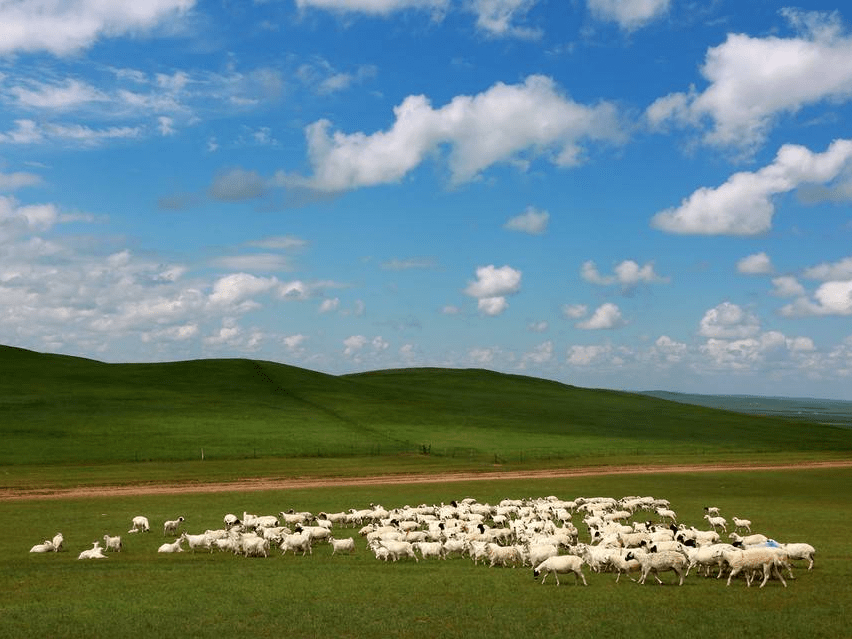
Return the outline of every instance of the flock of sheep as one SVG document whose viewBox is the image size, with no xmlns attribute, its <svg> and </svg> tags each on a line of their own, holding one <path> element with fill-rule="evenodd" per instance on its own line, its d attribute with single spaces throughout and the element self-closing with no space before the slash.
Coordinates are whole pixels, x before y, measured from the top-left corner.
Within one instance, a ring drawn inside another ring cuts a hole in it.
<svg viewBox="0 0 852 639">
<path fill-rule="evenodd" d="M 445 559 L 461 555 L 490 566 L 530 566 L 543 585 L 551 573 L 559 586 L 559 574 L 574 574 L 576 583 L 586 584 L 583 566 L 595 572 L 614 572 L 617 583 L 623 574 L 643 585 L 650 574 L 660 583 L 659 573 L 673 571 L 680 586 L 692 568 L 705 576 L 728 574 L 727 585 L 739 574 L 749 587 L 756 576 L 762 578 L 760 588 L 773 576 L 786 586 L 782 570 L 793 579 L 792 561 L 806 560 L 813 569 L 815 549 L 808 543 L 779 543 L 759 533 L 751 533 L 752 521 L 732 516 L 733 531 L 717 507 L 704 507 L 707 524 L 702 530 L 679 523 L 667 500 L 634 496 L 615 499 L 607 497 L 579 498 L 567 502 L 553 496 L 534 499 L 505 499 L 494 506 L 468 498 L 446 504 L 386 509 L 379 505 L 337 513 L 281 512 L 276 515 L 226 514 L 221 528 L 197 534 L 178 533 L 185 517 L 163 522 L 163 536 L 176 538 L 159 546 L 159 554 L 188 551 L 226 551 L 247 557 L 268 557 L 275 546 L 283 553 L 312 554 L 315 544 L 328 543 L 332 554 L 355 552 L 356 537 L 341 530 L 356 528 L 367 549 L 383 561 Z M 79 559 L 102 559 L 123 549 L 121 537 L 107 535 L 79 554 Z M 32 547 L 32 553 L 58 552 L 64 549 L 64 536 L 60 533 Z M 133 519 L 129 534 L 151 532 L 148 518 L 139 515 Z M 582 535 L 573 521 L 575 517 L 581 521 Z M 342 531 L 339 538 L 332 536 L 335 529 Z"/>
</svg>

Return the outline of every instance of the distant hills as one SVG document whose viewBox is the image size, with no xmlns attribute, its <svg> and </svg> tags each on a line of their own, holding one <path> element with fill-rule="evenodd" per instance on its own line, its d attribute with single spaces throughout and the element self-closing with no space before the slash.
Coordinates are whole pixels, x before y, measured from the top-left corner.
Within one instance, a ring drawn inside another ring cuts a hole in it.
<svg viewBox="0 0 852 639">
<path fill-rule="evenodd" d="M 216 359 L 147 364 L 116 364 L 0 346 L 0 464 L 91 463 L 155 460 L 178 460 L 206 458 L 371 456 L 425 454 L 500 462 L 558 459 L 569 463 L 602 458 L 646 458 L 664 455 L 724 457 L 791 451 L 852 451 L 852 430 L 772 416 L 747 415 L 640 394 L 582 388 L 534 378 L 475 369 L 414 368 L 335 376 L 272 362 L 243 359 Z"/>
<path fill-rule="evenodd" d="M 776 416 L 818 423 L 835 425 L 852 428 L 852 401 L 832 400 L 809 398 L 768 397 L 745 395 L 708 395 L 679 393 L 664 391 L 644 391 L 642 394 L 672 401 L 750 414 Z"/>
</svg>

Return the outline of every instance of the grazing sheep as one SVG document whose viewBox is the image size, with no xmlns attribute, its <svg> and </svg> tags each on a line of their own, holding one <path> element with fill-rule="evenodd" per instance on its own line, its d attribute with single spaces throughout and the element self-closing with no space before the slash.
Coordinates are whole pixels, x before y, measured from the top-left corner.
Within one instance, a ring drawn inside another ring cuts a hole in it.
<svg viewBox="0 0 852 639">
<path fill-rule="evenodd" d="M 541 584 L 543 585 L 548 575 L 552 573 L 555 577 L 557 586 L 560 585 L 558 574 L 571 572 L 575 574 L 575 583 L 579 583 L 580 579 L 585 586 L 587 583 L 581 569 L 584 561 L 579 557 L 572 555 L 558 555 L 550 557 L 539 564 L 533 570 L 534 578 L 538 578 L 539 574 L 544 573 Z"/>
<path fill-rule="evenodd" d="M 735 530 L 738 531 L 741 529 L 751 534 L 751 521 L 747 519 L 741 519 L 735 516 L 731 518 L 735 526 Z"/>
<path fill-rule="evenodd" d="M 180 516 L 175 520 L 168 520 L 164 522 L 164 530 L 163 535 L 165 536 L 169 535 L 173 536 L 177 534 L 177 530 L 180 525 L 184 520 L 184 516 Z"/>
<path fill-rule="evenodd" d="M 121 552 L 122 548 L 122 542 L 120 536 L 114 536 L 104 535 L 105 551 Z"/>
<path fill-rule="evenodd" d="M 149 523 L 147 518 L 143 516 L 137 516 L 132 519 L 132 528 L 127 532 L 131 533 L 144 532 L 150 532 L 150 528 Z"/>
</svg>

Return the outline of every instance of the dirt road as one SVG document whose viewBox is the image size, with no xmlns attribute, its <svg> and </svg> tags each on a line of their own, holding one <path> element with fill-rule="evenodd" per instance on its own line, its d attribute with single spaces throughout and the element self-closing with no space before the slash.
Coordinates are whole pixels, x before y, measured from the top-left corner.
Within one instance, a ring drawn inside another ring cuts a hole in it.
<svg viewBox="0 0 852 639">
<path fill-rule="evenodd" d="M 469 473 L 414 474 L 335 478 L 251 478 L 232 482 L 125 485 L 121 486 L 91 486 L 54 489 L 0 489 L 0 501 L 59 499 L 200 493 L 239 492 L 300 489 L 332 487 L 404 484 L 418 484 L 507 480 L 560 478 L 613 475 L 678 473 L 687 472 L 739 472 L 792 469 L 852 468 L 852 460 L 805 462 L 786 464 L 746 464 L 646 466 L 592 467 L 520 471 L 494 471 Z"/>
</svg>

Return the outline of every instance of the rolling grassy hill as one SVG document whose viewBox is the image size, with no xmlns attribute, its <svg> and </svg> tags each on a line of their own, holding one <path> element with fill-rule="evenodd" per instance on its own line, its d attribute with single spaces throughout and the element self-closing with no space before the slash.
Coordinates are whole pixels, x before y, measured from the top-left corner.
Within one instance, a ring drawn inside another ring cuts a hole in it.
<svg viewBox="0 0 852 639">
<path fill-rule="evenodd" d="M 731 455 L 798 451 L 852 453 L 851 430 L 772 417 L 751 416 L 673 402 L 636 394 L 580 388 L 533 378 L 479 370 L 409 369 L 334 376 L 271 362 L 239 359 L 147 364 L 110 364 L 66 356 L 42 354 L 10 347 L 0 347 L 0 464 L 67 464 L 198 459 L 203 448 L 206 458 L 381 456 L 414 453 L 504 461 L 599 458 L 604 456 Z"/>
</svg>

